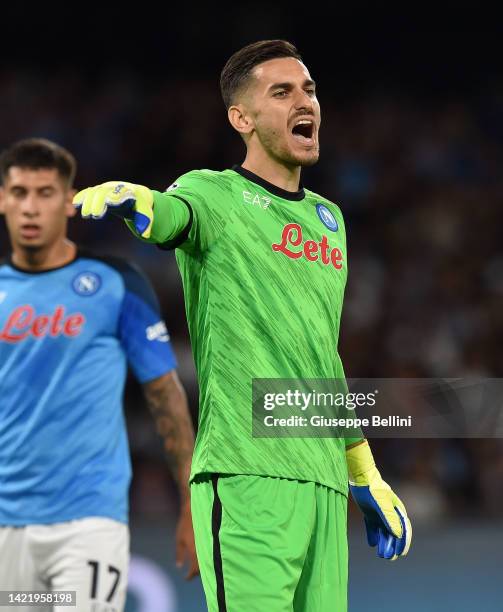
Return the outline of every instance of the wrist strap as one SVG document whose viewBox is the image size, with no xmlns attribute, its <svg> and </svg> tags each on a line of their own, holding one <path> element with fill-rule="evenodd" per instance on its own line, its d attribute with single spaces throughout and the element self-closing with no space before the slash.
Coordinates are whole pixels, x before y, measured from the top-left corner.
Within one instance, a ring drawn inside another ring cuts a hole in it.
<svg viewBox="0 0 503 612">
<path fill-rule="evenodd" d="M 367 479 L 359 478 L 363 475 L 375 468 L 375 462 L 370 447 L 366 439 L 364 442 L 346 451 L 346 456 L 348 469 L 349 479 L 356 484 L 367 484 Z"/>
</svg>

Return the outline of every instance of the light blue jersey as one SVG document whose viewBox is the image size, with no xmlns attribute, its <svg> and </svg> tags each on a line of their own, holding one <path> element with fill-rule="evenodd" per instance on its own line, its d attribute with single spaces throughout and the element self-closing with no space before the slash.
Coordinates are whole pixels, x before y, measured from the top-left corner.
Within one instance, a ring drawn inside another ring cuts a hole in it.
<svg viewBox="0 0 503 612">
<path fill-rule="evenodd" d="M 117 258 L 100 258 L 81 252 L 71 263 L 56 269 L 35 273 L 19 270 L 10 261 L 0 266 L 0 525 L 19 525 L 60 522 L 91 516 L 107 517 L 126 522 L 128 513 L 128 491 L 131 475 L 130 458 L 122 406 L 122 400 L 128 361 L 139 382 L 143 383 L 165 374 L 177 366 L 166 327 L 160 316 L 157 300 L 149 283 L 134 267 Z"/>
</svg>

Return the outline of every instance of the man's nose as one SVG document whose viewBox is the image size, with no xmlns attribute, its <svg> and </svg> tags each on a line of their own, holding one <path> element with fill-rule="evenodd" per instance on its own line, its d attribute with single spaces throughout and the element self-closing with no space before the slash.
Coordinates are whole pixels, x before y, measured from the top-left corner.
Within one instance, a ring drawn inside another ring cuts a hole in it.
<svg viewBox="0 0 503 612">
<path fill-rule="evenodd" d="M 295 105 L 298 110 L 305 110 L 312 113 L 314 108 L 313 101 L 310 95 L 302 89 L 297 91 L 295 101 Z"/>
<path fill-rule="evenodd" d="M 24 215 L 31 217 L 35 216 L 39 214 L 39 204 L 35 195 L 29 194 L 23 199 L 21 206 L 21 210 Z"/>
</svg>

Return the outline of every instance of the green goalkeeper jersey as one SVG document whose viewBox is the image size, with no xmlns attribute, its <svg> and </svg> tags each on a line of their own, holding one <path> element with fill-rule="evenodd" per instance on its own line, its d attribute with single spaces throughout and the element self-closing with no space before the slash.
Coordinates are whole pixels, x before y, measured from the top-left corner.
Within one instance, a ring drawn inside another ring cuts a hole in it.
<svg viewBox="0 0 503 612">
<path fill-rule="evenodd" d="M 200 390 L 199 426 L 192 466 L 192 478 L 202 472 L 263 475 L 318 482 L 347 494 L 347 471 L 344 439 L 335 437 L 257 438 L 252 437 L 252 378 L 344 378 L 344 373 L 338 350 L 338 336 L 347 272 L 347 254 L 344 222 L 339 206 L 310 191 L 287 192 L 240 167 L 221 172 L 206 170 L 192 171 L 182 176 L 164 193 L 154 192 L 154 221 L 151 241 L 162 242 L 165 248 L 174 248 L 184 287 L 187 317 Z"/>
</svg>

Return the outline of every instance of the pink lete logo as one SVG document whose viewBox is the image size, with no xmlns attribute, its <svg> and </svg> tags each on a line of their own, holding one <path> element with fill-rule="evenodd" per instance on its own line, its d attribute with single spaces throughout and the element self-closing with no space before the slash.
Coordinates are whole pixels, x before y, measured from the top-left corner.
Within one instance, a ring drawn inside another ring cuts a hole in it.
<svg viewBox="0 0 503 612">
<path fill-rule="evenodd" d="M 273 251 L 282 253 L 292 259 L 299 259 L 304 257 L 309 261 L 315 262 L 319 260 L 325 265 L 332 264 L 335 269 L 340 270 L 343 266 L 343 252 L 338 248 L 329 246 L 327 237 L 324 234 L 320 242 L 316 242 L 312 240 L 303 241 L 302 227 L 298 224 L 294 223 L 289 223 L 283 227 L 281 243 L 272 244 Z M 296 251 L 288 247 L 302 247 Z"/>
<path fill-rule="evenodd" d="M 85 320 L 84 314 L 79 313 L 75 313 L 65 317 L 65 306 L 58 305 L 52 314 L 48 315 L 43 314 L 36 316 L 34 308 L 29 305 L 17 306 L 9 316 L 4 326 L 0 331 L 0 341 L 15 343 L 19 342 L 31 336 L 37 339 L 47 336 L 56 337 L 62 335 L 69 337 L 74 337 L 80 334 Z"/>
</svg>

